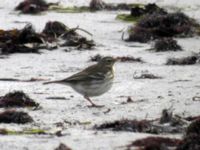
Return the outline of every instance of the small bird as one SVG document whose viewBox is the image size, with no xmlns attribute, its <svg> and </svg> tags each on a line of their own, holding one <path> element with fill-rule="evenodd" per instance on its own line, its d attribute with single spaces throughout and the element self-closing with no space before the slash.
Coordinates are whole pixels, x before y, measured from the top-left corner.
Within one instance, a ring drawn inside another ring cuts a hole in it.
<svg viewBox="0 0 200 150">
<path fill-rule="evenodd" d="M 92 108 L 93 107 L 103 107 L 103 105 L 97 105 L 91 101 L 92 100 L 88 97 L 98 96 L 103 94 L 109 90 L 111 89 L 113 83 L 114 75 L 113 66 L 114 64 L 117 60 L 117 58 L 109 57 L 103 57 L 98 63 L 88 67 L 82 71 L 75 74 L 65 79 L 61 80 L 53 81 L 49 82 L 45 82 L 44 84 L 48 84 L 55 83 L 67 85 L 71 87 L 77 92 L 84 96 L 85 99 L 90 102 Z"/>
</svg>

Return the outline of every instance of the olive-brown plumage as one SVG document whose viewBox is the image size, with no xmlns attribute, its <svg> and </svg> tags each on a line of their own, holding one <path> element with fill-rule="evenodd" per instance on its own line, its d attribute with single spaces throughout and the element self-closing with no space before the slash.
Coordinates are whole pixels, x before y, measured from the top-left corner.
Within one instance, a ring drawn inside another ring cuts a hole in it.
<svg viewBox="0 0 200 150">
<path fill-rule="evenodd" d="M 48 82 L 43 83 L 46 84 L 55 83 L 67 85 L 71 87 L 77 92 L 84 96 L 91 104 L 91 106 L 97 107 L 101 107 L 100 106 L 95 104 L 91 101 L 89 97 L 102 95 L 103 94 L 107 92 L 112 86 L 114 77 L 113 66 L 117 59 L 116 59 L 112 57 L 103 57 L 98 63 L 88 67 L 82 71 L 75 74 L 65 79 L 61 80 L 54 81 Z"/>
</svg>

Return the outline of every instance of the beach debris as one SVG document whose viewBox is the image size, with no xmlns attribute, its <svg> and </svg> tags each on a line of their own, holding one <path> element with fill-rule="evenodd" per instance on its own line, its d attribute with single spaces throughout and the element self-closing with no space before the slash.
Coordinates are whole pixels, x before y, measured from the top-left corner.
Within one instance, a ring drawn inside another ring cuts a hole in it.
<svg viewBox="0 0 200 150">
<path fill-rule="evenodd" d="M 187 127 L 186 134 L 186 136 L 192 134 L 198 134 L 200 137 L 200 119 L 198 119 L 194 121 Z"/>
<path fill-rule="evenodd" d="M 91 0 L 89 6 L 90 9 L 93 10 L 97 11 L 98 10 L 102 10 L 106 8 L 106 3 L 101 0 Z"/>
<path fill-rule="evenodd" d="M 31 24 L 27 24 L 23 29 L 19 30 L 20 29 L 6 30 L 0 30 L 0 54 L 4 54 L 19 53 L 39 53 L 38 50 L 38 45 L 43 43 L 43 40 L 41 35 L 35 32 L 35 30 Z"/>
<path fill-rule="evenodd" d="M 158 52 L 173 51 L 178 51 L 182 50 L 181 46 L 179 45 L 178 45 L 177 41 L 171 38 L 162 38 L 157 40 L 156 40 L 153 46 L 154 47 L 150 49 L 150 50 Z"/>
<path fill-rule="evenodd" d="M 162 77 L 157 75 L 155 75 L 151 73 L 150 73 L 147 71 L 143 71 L 140 73 L 135 72 L 133 76 L 134 79 L 162 79 Z"/>
<path fill-rule="evenodd" d="M 44 0 L 24 0 L 24 1 L 19 3 L 15 8 L 15 10 L 19 11 L 24 14 L 36 14 L 40 13 L 44 11 L 47 11 L 50 6 L 54 5 L 58 5 L 58 3 L 48 3 Z"/>
<path fill-rule="evenodd" d="M 160 118 L 152 120 L 145 120 L 147 119 L 139 120 L 123 119 L 110 122 L 106 122 L 100 125 L 96 125 L 95 124 L 94 129 L 99 130 L 105 130 L 118 131 L 137 132 L 147 133 L 154 134 L 169 133 L 173 134 L 178 133 L 183 133 L 188 125 L 189 124 L 187 120 L 176 115 L 173 115 L 168 112 L 167 110 L 163 110 L 162 115 Z M 166 117 L 166 113 L 169 113 L 169 114 L 167 115 L 171 117 Z"/>
<path fill-rule="evenodd" d="M 198 54 L 190 56 L 179 58 L 168 58 L 166 64 L 167 65 L 192 65 L 198 63 L 198 62 L 200 59 L 200 55 Z"/>
<path fill-rule="evenodd" d="M 144 62 L 140 57 L 136 58 L 131 56 L 120 56 L 116 58 L 121 62 L 138 62 L 143 63 Z"/>
<path fill-rule="evenodd" d="M 69 28 L 64 24 L 60 22 L 56 21 L 50 21 L 48 22 L 47 22 L 43 31 L 42 32 L 45 36 L 47 41 L 51 43 L 53 41 L 60 41 L 59 46 L 69 46 L 76 47 L 79 49 L 90 49 L 95 46 L 94 41 L 92 40 L 86 40 L 88 39 L 84 37 L 77 33 L 76 31 L 80 30 L 90 35 L 93 35 L 87 31 L 83 29 L 78 27 L 74 28 Z"/>
<path fill-rule="evenodd" d="M 120 103 L 122 104 L 126 104 L 133 103 L 134 102 L 130 96 L 128 96 L 126 101 Z"/>
<path fill-rule="evenodd" d="M 90 35 L 92 35 L 87 31 L 78 27 L 69 29 L 67 26 L 60 22 L 56 21 L 51 21 L 46 23 L 46 25 L 42 33 L 37 33 L 33 27 L 32 24 L 27 24 L 23 29 L 19 30 L 20 29 L 6 30 L 0 30 L 0 54 L 4 54 L 21 53 L 39 53 L 39 49 L 47 49 L 51 50 L 57 48 L 58 46 L 63 47 L 74 47 L 80 50 L 85 49 L 90 49 L 94 47 L 95 45 L 93 40 L 89 40 L 85 37 L 77 33 L 78 30 L 82 31 Z"/>
<path fill-rule="evenodd" d="M 193 121 L 188 127 L 186 130 L 186 133 L 182 141 L 178 146 L 176 149 L 177 150 L 199 150 L 200 148 L 200 119 L 196 119 L 198 120 Z"/>
<path fill-rule="evenodd" d="M 124 119 L 120 120 L 116 120 L 118 121 L 104 123 L 98 126 L 94 126 L 94 129 L 101 130 L 106 130 L 104 129 L 115 131 L 121 131 L 138 132 L 148 132 L 150 129 L 150 122 L 145 120 L 140 120 L 142 121 L 133 120 Z"/>
<path fill-rule="evenodd" d="M 28 123 L 33 122 L 33 121 L 32 117 L 28 115 L 28 113 L 21 111 L 10 110 L 6 110 L 6 111 L 0 113 L 0 123 L 11 123 L 24 124 Z"/>
<path fill-rule="evenodd" d="M 39 103 L 37 103 L 26 94 L 22 91 L 15 91 L 10 93 L 9 93 L 4 96 L 0 97 L 0 107 L 38 107 L 39 105 Z"/>
<path fill-rule="evenodd" d="M 181 141 L 180 139 L 176 139 L 164 137 L 151 137 L 151 136 L 146 138 L 135 140 L 137 141 L 133 141 L 131 144 L 127 145 L 127 146 L 126 150 L 130 150 L 134 147 L 139 147 L 142 148 L 138 150 L 169 150 L 169 148 L 174 148 L 172 149 L 176 148 L 176 147 Z"/>
<path fill-rule="evenodd" d="M 155 13 L 160 14 L 167 14 L 167 11 L 162 8 L 161 8 L 157 5 L 154 3 L 149 3 L 145 5 L 137 5 L 130 7 L 132 8 L 130 8 L 126 10 L 130 10 L 130 14 L 118 14 L 116 18 L 124 21 L 133 22 L 138 22 L 142 17 L 146 15 Z"/>
<path fill-rule="evenodd" d="M 138 147 L 138 150 L 172 150 L 170 149 L 177 150 L 199 150 L 200 146 L 200 119 L 198 119 L 189 124 L 187 128 L 184 129 L 182 133 L 186 132 L 182 139 L 177 139 L 165 137 L 152 137 L 152 136 L 141 139 L 136 140 L 132 142 L 126 146 L 126 150 L 130 150 L 133 148 Z M 165 119 L 164 120 L 160 119 L 160 121 L 165 121 L 162 123 L 166 123 L 171 122 L 172 119 L 173 121 L 173 115 L 166 110 L 165 109 L 162 113 Z"/>
<path fill-rule="evenodd" d="M 52 6 L 47 10 L 55 11 L 59 13 L 78 13 L 87 12 L 102 11 L 104 10 L 109 11 L 126 10 L 131 10 L 131 8 L 138 6 L 144 6 L 143 4 L 133 3 L 107 3 L 101 0 L 91 0 L 88 6 L 71 6 L 73 7 L 65 6 Z"/>
<path fill-rule="evenodd" d="M 143 63 L 144 62 L 140 57 L 136 58 L 131 56 L 118 56 L 114 58 L 117 58 L 118 61 L 123 62 L 138 62 Z M 90 61 L 95 61 L 96 62 L 100 61 L 103 57 L 102 55 L 98 54 L 90 57 Z"/>
<path fill-rule="evenodd" d="M 156 12 L 154 13 L 145 15 L 145 16 L 140 19 L 136 25 L 129 28 L 128 30 L 129 36 L 125 41 L 132 41 L 137 42 L 146 43 L 153 40 L 162 38 L 167 37 L 191 37 L 199 34 L 199 30 L 200 26 L 195 20 L 187 16 L 183 13 L 179 12 L 173 13 L 161 14 Z"/>
<path fill-rule="evenodd" d="M 66 145 L 62 143 L 60 143 L 60 145 L 54 150 L 73 150 L 70 148 Z"/>
</svg>

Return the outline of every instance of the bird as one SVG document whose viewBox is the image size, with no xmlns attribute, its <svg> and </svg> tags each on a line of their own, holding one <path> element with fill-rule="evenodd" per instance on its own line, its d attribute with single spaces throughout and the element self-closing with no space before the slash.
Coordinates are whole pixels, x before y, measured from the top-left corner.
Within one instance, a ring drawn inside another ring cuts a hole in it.
<svg viewBox="0 0 200 150">
<path fill-rule="evenodd" d="M 99 96 L 105 93 L 110 90 L 113 84 L 114 76 L 114 72 L 113 67 L 115 63 L 118 59 L 113 57 L 108 56 L 102 58 L 95 64 L 86 68 L 83 70 L 75 74 L 70 76 L 67 78 L 60 80 L 53 81 L 42 83 L 45 84 L 50 84 L 54 83 L 61 84 L 69 86 L 74 90 L 80 94 L 91 104 L 90 107 L 104 107 L 104 105 L 98 105 L 93 102 L 90 98 L 91 97 Z"/>
</svg>

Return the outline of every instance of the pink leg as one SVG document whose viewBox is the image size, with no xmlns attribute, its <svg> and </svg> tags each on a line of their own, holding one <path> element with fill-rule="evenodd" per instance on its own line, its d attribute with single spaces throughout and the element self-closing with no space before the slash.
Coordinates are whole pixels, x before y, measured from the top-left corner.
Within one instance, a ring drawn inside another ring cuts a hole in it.
<svg viewBox="0 0 200 150">
<path fill-rule="evenodd" d="M 92 105 L 89 107 L 104 107 L 104 105 L 97 105 L 91 101 L 91 100 L 88 96 L 84 96 L 84 98 L 88 101 L 90 101 L 88 102 Z"/>
</svg>

